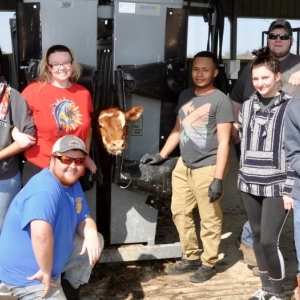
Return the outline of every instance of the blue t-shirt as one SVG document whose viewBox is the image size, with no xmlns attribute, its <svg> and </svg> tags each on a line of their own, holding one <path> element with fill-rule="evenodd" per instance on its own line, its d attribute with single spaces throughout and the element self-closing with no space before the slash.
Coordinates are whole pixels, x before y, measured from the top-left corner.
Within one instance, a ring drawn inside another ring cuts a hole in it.
<svg viewBox="0 0 300 300">
<path fill-rule="evenodd" d="M 12 202 L 6 216 L 0 239 L 0 280 L 8 284 L 19 286 L 25 286 L 34 285 L 40 283 L 38 280 L 30 281 L 26 278 L 33 275 L 40 269 L 37 262 L 33 251 L 30 233 L 30 222 L 33 220 L 43 220 L 48 222 L 52 227 L 54 238 L 54 252 L 52 274 L 53 279 L 62 273 L 67 261 L 73 250 L 73 241 L 77 226 L 82 221 L 90 214 L 83 191 L 79 182 L 68 188 L 63 187 L 48 169 L 44 169 L 33 177 L 17 195 Z"/>
</svg>

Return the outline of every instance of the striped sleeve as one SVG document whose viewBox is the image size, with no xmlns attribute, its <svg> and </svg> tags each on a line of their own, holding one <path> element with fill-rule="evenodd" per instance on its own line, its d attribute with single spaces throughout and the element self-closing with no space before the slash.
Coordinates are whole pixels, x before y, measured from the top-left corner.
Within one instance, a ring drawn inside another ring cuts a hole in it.
<svg viewBox="0 0 300 300">
<path fill-rule="evenodd" d="M 283 186 L 283 195 L 286 195 L 291 196 L 291 194 L 294 184 L 294 171 L 287 163 L 287 177 L 285 182 Z"/>
</svg>

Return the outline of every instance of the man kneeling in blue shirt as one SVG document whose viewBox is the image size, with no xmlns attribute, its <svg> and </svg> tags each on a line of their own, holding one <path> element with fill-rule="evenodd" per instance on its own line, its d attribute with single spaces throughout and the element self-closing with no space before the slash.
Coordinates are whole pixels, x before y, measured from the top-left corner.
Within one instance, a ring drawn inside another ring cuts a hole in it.
<svg viewBox="0 0 300 300">
<path fill-rule="evenodd" d="M 59 139 L 53 146 L 49 169 L 44 169 L 33 177 L 17 195 L 12 202 L 6 216 L 0 240 L 0 279 L 7 287 L 12 294 L 22 299 L 67 299 L 60 284 L 62 271 L 73 288 L 77 289 L 80 285 L 88 282 L 93 266 L 99 259 L 104 243 L 102 235 L 97 232 L 96 224 L 91 217 L 82 188 L 78 180 L 84 171 L 87 152 L 82 140 L 70 134 Z"/>
</svg>

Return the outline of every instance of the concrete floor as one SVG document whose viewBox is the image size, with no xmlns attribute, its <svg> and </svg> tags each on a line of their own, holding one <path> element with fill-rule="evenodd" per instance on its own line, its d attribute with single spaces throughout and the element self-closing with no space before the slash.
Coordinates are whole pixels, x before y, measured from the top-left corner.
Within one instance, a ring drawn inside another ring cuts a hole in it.
<svg viewBox="0 0 300 300">
<path fill-rule="evenodd" d="M 175 300 L 191 299 L 238 300 L 249 299 L 252 293 L 260 288 L 259 278 L 252 275 L 252 272 L 242 260 L 242 253 L 236 247 L 234 242 L 240 231 L 246 219 L 240 195 L 236 188 L 236 182 L 238 165 L 233 147 L 230 156 L 230 169 L 225 184 L 225 195 L 222 205 L 224 216 L 222 241 L 220 248 L 219 261 L 216 267 L 218 274 L 204 283 L 196 284 L 189 281 L 190 274 L 175 276 L 168 275 L 164 270 L 174 262 L 176 258 L 131 262 L 96 264 L 90 282 L 81 288 L 80 294 L 82 299 L 101 299 L 105 300 L 122 299 Z M 296 285 L 297 266 L 293 241 L 293 217 L 291 213 L 280 238 L 280 248 L 283 254 L 286 265 L 286 295 L 290 300 Z M 177 234 L 173 224 L 171 218 L 166 218 L 157 222 L 157 236 L 164 236 L 164 230 L 169 237 Z"/>
</svg>

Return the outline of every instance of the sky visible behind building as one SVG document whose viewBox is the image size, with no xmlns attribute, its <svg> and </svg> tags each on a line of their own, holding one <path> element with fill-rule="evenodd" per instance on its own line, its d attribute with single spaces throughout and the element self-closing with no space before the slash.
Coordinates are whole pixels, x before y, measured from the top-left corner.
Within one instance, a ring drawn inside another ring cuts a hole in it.
<svg viewBox="0 0 300 300">
<path fill-rule="evenodd" d="M 245 58 L 245 54 L 249 53 L 248 58 L 251 58 L 251 52 L 255 49 L 262 47 L 262 32 L 267 31 L 270 24 L 274 19 L 238 18 L 237 41 L 237 58 Z M 207 49 L 208 31 L 208 23 L 204 22 L 203 16 L 189 16 L 188 33 L 188 38 L 187 57 L 193 57 L 196 53 Z M 12 53 L 11 36 L 9 24 L 9 19 L 14 17 L 14 12 L 0 12 L 0 46 L 3 53 Z M 222 50 L 222 55 L 228 58 L 230 53 L 230 24 L 227 17 L 225 18 L 224 25 L 224 32 Z M 293 28 L 300 28 L 300 20 L 289 20 Z M 297 36 L 295 31 L 293 35 L 295 40 L 291 52 L 296 54 L 296 44 Z M 265 36 L 264 45 L 266 45 L 266 34 Z"/>
<path fill-rule="evenodd" d="M 249 59 L 251 56 L 251 52 L 255 49 L 262 47 L 262 32 L 267 31 L 271 23 L 275 19 L 247 18 L 238 18 L 237 27 L 237 58 L 245 58 L 245 54 L 249 52 Z M 208 29 L 208 25 L 201 16 L 189 16 L 189 23 L 187 55 L 189 57 L 193 57 L 196 53 L 207 49 Z M 224 23 L 224 29 L 222 49 L 222 55 L 228 57 L 230 53 L 230 24 L 228 18 L 225 18 Z M 300 20 L 288 20 L 293 28 L 300 28 Z M 291 52 L 296 54 L 296 49 L 297 35 L 295 31 L 293 34 L 294 39 L 294 43 L 292 47 Z M 267 42 L 266 40 L 267 36 L 265 34 L 264 45 L 265 47 Z"/>
<path fill-rule="evenodd" d="M 10 53 L 12 52 L 10 27 L 9 24 L 9 19 L 12 18 L 13 18 L 14 13 L 12 12 L 0 12 L 0 47 L 3 53 Z"/>
</svg>

